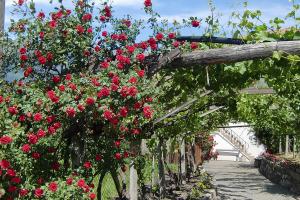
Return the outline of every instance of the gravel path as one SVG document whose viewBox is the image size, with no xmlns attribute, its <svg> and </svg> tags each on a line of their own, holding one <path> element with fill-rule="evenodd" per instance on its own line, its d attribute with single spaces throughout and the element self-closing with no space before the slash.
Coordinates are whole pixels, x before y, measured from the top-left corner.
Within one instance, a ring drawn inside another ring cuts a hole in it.
<svg viewBox="0 0 300 200">
<path fill-rule="evenodd" d="M 221 200 L 300 200 L 300 197 L 293 194 L 289 191 L 282 187 L 269 181 L 259 173 L 257 168 L 252 167 L 249 163 L 226 161 L 211 161 L 203 166 L 211 175 L 214 175 L 215 183 L 217 187 L 218 194 Z"/>
</svg>

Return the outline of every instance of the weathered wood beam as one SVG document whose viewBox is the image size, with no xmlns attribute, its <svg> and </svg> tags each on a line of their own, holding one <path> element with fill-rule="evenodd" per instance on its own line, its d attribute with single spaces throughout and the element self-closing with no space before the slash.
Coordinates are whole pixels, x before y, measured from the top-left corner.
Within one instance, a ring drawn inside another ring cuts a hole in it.
<svg viewBox="0 0 300 200">
<path fill-rule="evenodd" d="M 271 88 L 260 88 L 262 89 L 256 88 L 245 88 L 247 89 L 243 89 L 239 92 L 241 93 L 253 95 L 256 94 L 275 94 L 276 92 Z"/>
<path fill-rule="evenodd" d="M 282 41 L 278 42 L 272 42 L 255 44 L 251 44 L 236 46 L 228 47 L 217 49 L 211 49 L 204 51 L 196 51 L 182 54 L 180 57 L 175 58 L 169 66 L 173 68 L 178 67 L 189 67 L 197 65 L 205 65 L 225 63 L 232 63 L 242 61 L 258 59 L 264 58 L 271 57 L 275 51 L 281 51 L 287 54 L 300 55 L 300 41 Z"/>
<path fill-rule="evenodd" d="M 170 110 L 163 116 L 157 119 L 153 122 L 154 125 L 160 122 L 169 117 L 171 117 L 182 111 L 184 109 L 188 108 L 195 102 L 200 98 L 208 95 L 213 92 L 211 91 L 207 91 L 203 93 L 202 93 L 199 98 L 193 98 L 193 99 L 189 101 L 184 103 L 180 106 L 176 108 Z"/>
<path fill-rule="evenodd" d="M 148 76 L 152 76 L 157 72 L 164 68 L 169 68 L 173 69 L 178 68 L 184 68 L 193 67 L 201 65 L 203 66 L 216 64 L 227 63 L 233 63 L 243 61 L 259 59 L 263 59 L 272 56 L 274 51 L 281 51 L 286 54 L 300 55 L 300 43 L 299 39 L 294 41 L 286 41 L 270 42 L 254 44 L 249 44 L 237 46 L 233 46 L 215 49 L 204 50 L 199 50 L 187 53 L 183 53 L 178 49 L 174 49 L 168 54 L 158 59 L 158 63 L 150 66 L 148 70 Z"/>
<path fill-rule="evenodd" d="M 181 41 L 196 42 L 207 42 L 214 43 L 227 44 L 231 44 L 240 45 L 245 44 L 248 42 L 242 39 L 227 38 L 221 37 L 216 37 L 198 36 L 180 36 L 176 38 L 177 41 Z"/>
</svg>

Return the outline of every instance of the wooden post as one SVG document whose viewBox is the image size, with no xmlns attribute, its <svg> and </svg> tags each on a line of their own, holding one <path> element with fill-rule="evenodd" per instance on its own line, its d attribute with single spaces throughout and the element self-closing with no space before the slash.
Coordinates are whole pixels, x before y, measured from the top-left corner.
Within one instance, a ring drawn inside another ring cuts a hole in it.
<svg viewBox="0 0 300 200">
<path fill-rule="evenodd" d="M 297 137 L 293 136 L 293 158 L 297 157 L 296 156 L 297 150 L 296 141 L 297 143 L 296 139 L 296 138 Z"/>
<path fill-rule="evenodd" d="M 130 166 L 130 179 L 129 194 L 130 200 L 137 200 L 138 198 L 138 185 L 137 180 L 138 182 L 138 177 L 136 169 L 134 167 L 133 161 Z"/>
<path fill-rule="evenodd" d="M 164 169 L 163 152 L 163 138 L 161 138 L 159 139 L 158 150 L 158 161 L 159 177 L 160 194 L 160 199 L 163 199 L 165 197 L 166 189 L 165 178 Z"/>
<path fill-rule="evenodd" d="M 151 188 L 155 188 L 154 187 L 156 183 L 155 172 L 155 157 L 153 154 L 152 158 L 152 162 L 151 177 Z"/>
<path fill-rule="evenodd" d="M 285 155 L 288 155 L 289 151 L 289 135 L 286 135 L 286 139 L 285 150 Z"/>
<path fill-rule="evenodd" d="M 282 151 L 282 140 L 280 135 L 279 142 L 279 152 L 281 155 Z"/>
<path fill-rule="evenodd" d="M 3 32 L 4 32 L 5 16 L 5 0 L 0 0 L 0 33 Z"/>
<path fill-rule="evenodd" d="M 181 172 L 181 176 L 182 184 L 186 184 L 186 162 L 185 147 L 185 141 L 186 140 L 182 139 L 180 147 L 180 153 L 181 157 L 180 158 Z"/>
</svg>

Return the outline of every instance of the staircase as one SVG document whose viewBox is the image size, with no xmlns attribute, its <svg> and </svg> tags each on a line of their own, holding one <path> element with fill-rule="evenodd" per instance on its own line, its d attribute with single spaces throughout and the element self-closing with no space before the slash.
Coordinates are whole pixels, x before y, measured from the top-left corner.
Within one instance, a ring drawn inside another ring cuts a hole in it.
<svg viewBox="0 0 300 200">
<path fill-rule="evenodd" d="M 252 156 L 251 156 L 247 150 L 249 149 L 249 144 L 242 138 L 232 130 L 230 129 L 221 128 L 220 130 L 219 128 L 219 135 L 232 144 L 237 151 L 243 155 L 241 156 L 247 159 L 247 160 L 251 161 L 255 158 Z"/>
</svg>

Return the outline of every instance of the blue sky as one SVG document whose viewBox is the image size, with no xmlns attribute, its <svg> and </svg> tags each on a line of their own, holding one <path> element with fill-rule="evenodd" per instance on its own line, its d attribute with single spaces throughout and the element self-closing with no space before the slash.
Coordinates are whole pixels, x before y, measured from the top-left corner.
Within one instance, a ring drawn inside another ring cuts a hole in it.
<svg viewBox="0 0 300 200">
<path fill-rule="evenodd" d="M 173 18 L 178 20 L 192 16 L 203 18 L 209 14 L 208 5 L 207 0 L 153 0 L 154 9 L 160 13 L 163 18 L 171 20 L 171 22 Z M 276 16 L 283 17 L 287 12 L 291 4 L 288 0 L 249 0 L 249 9 L 260 9 L 264 14 L 263 20 L 268 20 Z M 130 14 L 137 18 L 144 16 L 143 7 L 143 0 L 114 0 L 113 4 L 117 15 L 121 16 L 126 14 Z M 241 9 L 243 0 L 213 0 L 217 8 L 217 12 L 222 13 L 224 21 L 228 21 L 230 13 L 233 11 Z M 17 17 L 11 15 L 12 5 L 15 0 L 6 0 L 6 27 L 10 18 Z M 49 9 L 48 0 L 34 0 L 37 4 L 37 11 L 41 9 L 47 12 Z M 94 1 L 98 2 L 101 0 L 96 0 Z M 69 0 L 63 0 L 67 2 Z M 300 0 L 295 0 L 299 2 Z M 55 2 L 56 0 L 52 0 Z"/>
</svg>

